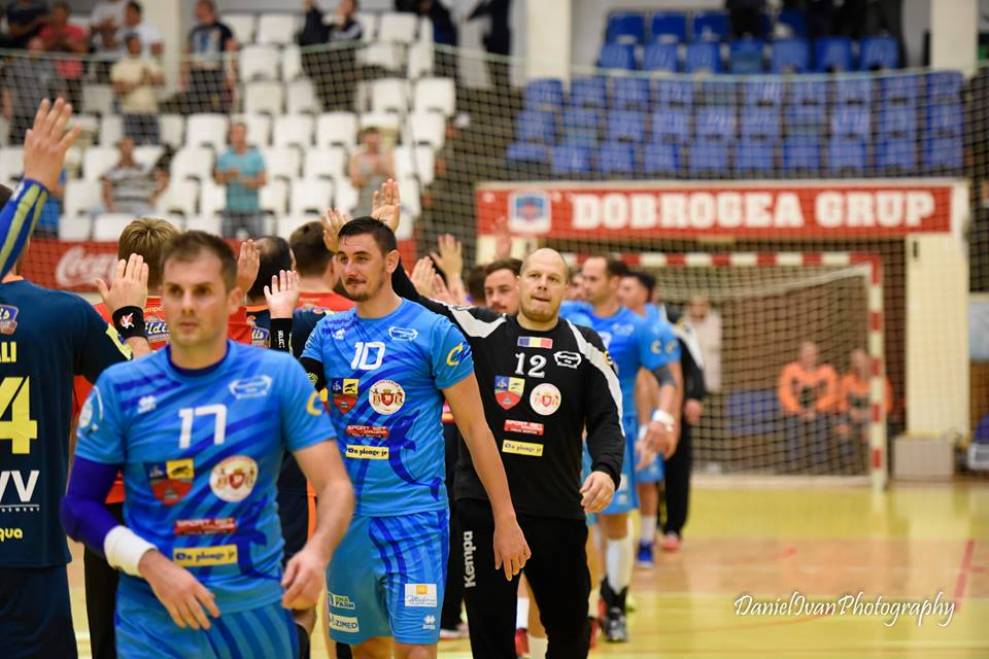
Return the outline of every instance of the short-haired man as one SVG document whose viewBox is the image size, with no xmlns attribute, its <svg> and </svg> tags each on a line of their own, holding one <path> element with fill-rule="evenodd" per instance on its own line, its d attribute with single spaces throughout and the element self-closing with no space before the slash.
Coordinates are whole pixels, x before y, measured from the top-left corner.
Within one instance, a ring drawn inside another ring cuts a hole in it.
<svg viewBox="0 0 989 659">
<path fill-rule="evenodd" d="M 485 306 L 496 313 L 517 314 L 519 297 L 518 286 L 518 279 L 522 263 L 520 259 L 508 258 L 495 261 L 486 266 L 484 282 Z"/>
<path fill-rule="evenodd" d="M 189 112 L 212 112 L 225 113 L 229 111 L 236 82 L 236 70 L 234 55 L 238 49 L 238 44 L 230 27 L 218 19 L 216 6 L 213 0 L 197 0 L 195 7 L 196 25 L 189 31 L 181 73 L 183 86 L 186 92 Z"/>
<path fill-rule="evenodd" d="M 158 119 L 158 104 L 155 88 L 161 87 L 164 83 L 163 72 L 158 60 L 142 51 L 141 35 L 133 31 L 125 36 L 125 55 L 111 67 L 110 76 L 115 92 L 119 96 L 120 109 L 124 116 L 124 134 L 139 144 L 158 144 L 160 131 Z"/>
<path fill-rule="evenodd" d="M 837 374 L 831 365 L 819 363 L 819 352 L 817 344 L 812 341 L 805 341 L 801 343 L 797 360 L 790 362 L 782 369 L 778 381 L 777 393 L 784 418 L 787 448 L 787 465 L 790 471 L 800 471 L 809 464 L 812 469 L 822 469 L 826 466 L 831 429 L 831 415 L 835 410 L 839 395 Z"/>
<path fill-rule="evenodd" d="M 229 131 L 230 148 L 217 159 L 214 175 L 215 182 L 226 187 L 226 206 L 224 210 L 221 234 L 225 237 L 238 237 L 241 232 L 252 238 L 264 235 L 264 220 L 259 201 L 259 190 L 267 184 L 267 177 L 264 158 L 256 147 L 250 146 L 247 141 L 247 125 L 239 121 L 232 124 Z"/>
<path fill-rule="evenodd" d="M 335 271 L 333 254 L 327 249 L 323 237 L 323 227 L 316 219 L 303 225 L 294 230 L 288 241 L 295 259 L 295 269 L 299 276 L 300 309 L 323 309 L 334 312 L 345 311 L 353 307 L 355 303 L 337 292 L 338 278 Z"/>
</svg>

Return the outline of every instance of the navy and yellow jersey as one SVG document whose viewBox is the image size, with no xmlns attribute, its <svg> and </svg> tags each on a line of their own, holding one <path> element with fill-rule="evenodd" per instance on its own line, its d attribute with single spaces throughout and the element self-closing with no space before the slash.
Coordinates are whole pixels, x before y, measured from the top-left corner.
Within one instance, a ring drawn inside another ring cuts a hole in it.
<svg viewBox="0 0 989 659">
<path fill-rule="evenodd" d="M 356 493 L 356 515 L 389 516 L 446 509 L 448 504 L 444 480 L 444 444 L 441 421 L 444 397 L 441 390 L 453 386 L 473 373 L 472 351 L 459 330 L 447 319 L 404 299 L 394 312 L 378 319 L 359 318 L 354 309 L 323 318 L 310 336 L 302 356 L 321 363 L 329 391 L 330 413 L 339 438 L 339 448 Z"/>
<path fill-rule="evenodd" d="M 73 294 L 47 290 L 21 279 L 0 285 L 0 534 L 0 566 L 42 567 L 67 564 L 70 557 L 58 513 L 61 497 L 65 493 L 74 375 L 81 375 L 93 382 L 106 367 L 128 359 L 130 352 L 116 333 L 85 300 Z"/>
<path fill-rule="evenodd" d="M 288 355 L 228 341 L 225 357 L 213 367 L 191 371 L 172 365 L 169 347 L 142 359 L 108 369 L 97 382 L 80 415 L 76 454 L 81 458 L 122 468 L 125 488 L 124 520 L 127 526 L 176 563 L 190 569 L 199 581 L 214 593 L 220 611 L 241 611 L 277 601 L 281 596 L 280 584 L 283 543 L 277 512 L 275 485 L 284 450 L 297 451 L 334 437 L 331 424 L 302 367 Z M 121 576 L 121 594 L 154 601 L 154 595 L 144 579 Z"/>
<path fill-rule="evenodd" d="M 11 197 L 4 205 L 0 215 L 0 276 L 0 280 L 9 273 L 20 257 L 35 226 L 39 220 L 48 197 L 47 189 L 41 184 L 31 179 L 23 179 Z"/>
</svg>

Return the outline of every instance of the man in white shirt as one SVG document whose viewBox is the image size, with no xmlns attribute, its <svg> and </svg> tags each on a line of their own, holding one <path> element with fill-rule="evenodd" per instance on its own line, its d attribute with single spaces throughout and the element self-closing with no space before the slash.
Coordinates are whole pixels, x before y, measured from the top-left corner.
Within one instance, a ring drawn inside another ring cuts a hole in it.
<svg viewBox="0 0 989 659">
<path fill-rule="evenodd" d="M 157 27 L 143 19 L 143 6 L 135 0 L 129 0 L 125 6 L 123 34 L 125 38 L 132 34 L 136 34 L 140 39 L 143 46 L 143 56 L 161 57 L 163 50 L 163 42 L 161 33 Z"/>
<path fill-rule="evenodd" d="M 696 295 L 691 300 L 688 306 L 685 321 L 693 330 L 700 347 L 703 364 L 705 385 L 708 393 L 720 393 L 722 380 L 721 348 L 722 344 L 722 320 L 720 314 L 716 311 L 711 309 L 708 298 L 702 295 Z"/>
<path fill-rule="evenodd" d="M 124 116 L 124 128 L 125 136 L 134 140 L 135 144 L 155 144 L 159 143 L 158 105 L 155 88 L 161 86 L 164 80 L 162 70 L 156 59 L 146 54 L 142 54 L 143 46 L 140 38 L 135 32 L 126 36 L 127 56 L 114 64 L 111 70 L 111 80 L 120 101 L 120 109 Z"/>
</svg>

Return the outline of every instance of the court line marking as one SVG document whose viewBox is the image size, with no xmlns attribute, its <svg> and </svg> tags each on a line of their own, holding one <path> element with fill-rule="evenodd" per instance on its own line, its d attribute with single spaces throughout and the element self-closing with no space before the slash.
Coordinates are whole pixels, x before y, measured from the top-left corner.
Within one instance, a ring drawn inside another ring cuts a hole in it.
<svg viewBox="0 0 989 659">
<path fill-rule="evenodd" d="M 973 538 L 969 538 L 966 543 L 961 562 L 959 566 L 958 575 L 953 595 L 955 600 L 956 612 L 960 611 L 967 583 L 968 575 L 971 569 L 974 552 L 974 546 L 975 542 Z"/>
</svg>

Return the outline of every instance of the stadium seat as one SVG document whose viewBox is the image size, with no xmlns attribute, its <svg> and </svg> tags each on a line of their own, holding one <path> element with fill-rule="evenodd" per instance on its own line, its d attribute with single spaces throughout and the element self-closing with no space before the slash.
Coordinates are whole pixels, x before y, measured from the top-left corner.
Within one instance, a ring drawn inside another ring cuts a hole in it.
<svg viewBox="0 0 989 659">
<path fill-rule="evenodd" d="M 164 147 L 157 145 L 145 145 L 134 148 L 134 158 L 139 165 L 150 171 L 163 155 L 165 151 Z"/>
<path fill-rule="evenodd" d="M 561 109 L 563 104 L 563 84 L 561 80 L 554 78 L 542 78 L 529 81 L 526 85 L 524 93 L 524 109 L 529 110 L 550 110 L 555 111 Z"/>
<path fill-rule="evenodd" d="M 534 164 L 545 165 L 549 163 L 549 152 L 546 146 L 542 144 L 523 142 L 514 142 L 507 147 L 506 154 L 506 160 L 511 164 L 521 165 Z"/>
<path fill-rule="evenodd" d="M 650 102 L 650 90 L 649 79 L 642 77 L 616 77 L 612 80 L 610 109 L 619 110 L 639 110 L 648 111 Z"/>
<path fill-rule="evenodd" d="M 815 64 L 815 72 L 838 72 L 849 71 L 853 69 L 852 52 L 852 43 L 848 37 L 835 36 L 833 37 L 823 37 L 816 39 L 814 44 Z"/>
<path fill-rule="evenodd" d="M 224 13 L 220 19 L 227 24 L 237 41 L 242 47 L 253 43 L 255 35 L 257 23 L 257 15 L 248 13 Z"/>
<path fill-rule="evenodd" d="M 354 14 L 355 20 L 362 25 L 362 41 L 369 42 L 374 41 L 377 33 L 379 19 L 379 15 L 375 13 L 359 11 Z M 329 24 L 335 21 L 335 14 L 327 12 L 324 15 L 324 23 Z"/>
<path fill-rule="evenodd" d="M 736 113 L 734 107 L 722 106 L 720 107 L 701 107 L 696 113 L 696 134 L 699 139 L 719 140 L 724 141 L 734 141 L 736 134 Z"/>
<path fill-rule="evenodd" d="M 770 72 L 775 74 L 790 73 L 804 73 L 810 69 L 810 52 L 808 42 L 801 38 L 777 40 L 770 45 Z"/>
<path fill-rule="evenodd" d="M 643 149 L 643 155 L 642 172 L 648 175 L 665 175 L 674 176 L 680 172 L 679 154 L 680 148 L 677 144 L 652 143 L 647 145 Z"/>
<path fill-rule="evenodd" d="M 312 81 L 306 78 L 302 78 L 293 81 L 286 84 L 285 88 L 286 96 L 286 113 L 293 114 L 310 113 L 315 114 L 321 111 L 321 106 L 317 97 L 315 91 Z"/>
<path fill-rule="evenodd" d="M 275 180 L 269 179 L 268 184 L 260 189 L 259 194 L 259 204 L 262 211 L 269 213 L 277 217 L 283 215 L 287 212 L 288 194 L 288 183 L 283 180 Z"/>
<path fill-rule="evenodd" d="M 94 218 L 92 226 L 92 240 L 97 241 L 110 242 L 114 242 L 118 241 L 123 230 L 132 222 L 134 218 L 132 214 L 122 213 L 103 213 Z"/>
<path fill-rule="evenodd" d="M 120 115 L 106 115 L 100 116 L 82 113 L 76 114 L 74 113 L 70 121 L 72 127 L 77 127 L 81 130 L 81 135 L 90 135 L 94 139 L 100 132 L 101 124 L 103 117 L 117 116 L 119 119 Z"/>
<path fill-rule="evenodd" d="M 800 172 L 807 172 L 814 173 L 818 172 L 821 166 L 821 149 L 819 140 L 811 137 L 798 136 L 796 137 L 788 137 L 783 143 L 783 169 L 789 174 Z"/>
<path fill-rule="evenodd" d="M 349 150 L 355 146 L 358 130 L 358 121 L 355 114 L 348 112 L 332 112 L 318 115 L 315 132 L 315 142 L 317 146 L 323 147 L 333 145 L 340 145 Z"/>
<path fill-rule="evenodd" d="M 890 70 L 899 68 L 899 47 L 895 38 L 888 36 L 862 37 L 859 46 L 859 69 L 864 71 L 877 70 Z"/>
<path fill-rule="evenodd" d="M 561 122 L 564 142 L 593 146 L 597 145 L 603 123 L 603 116 L 601 110 L 577 108 L 566 108 L 563 113 Z"/>
<path fill-rule="evenodd" d="M 224 210 L 226 206 L 226 187 L 218 185 L 213 180 L 206 180 L 201 182 L 199 189 L 200 217 L 213 218 Z"/>
<path fill-rule="evenodd" d="M 901 103 L 913 106 L 917 104 L 922 80 L 921 76 L 911 75 L 885 75 L 880 78 L 880 99 L 883 104 Z"/>
<path fill-rule="evenodd" d="M 273 127 L 272 142 L 274 146 L 296 146 L 307 149 L 312 143 L 312 138 L 315 120 L 311 115 L 282 115 L 275 118 Z"/>
<path fill-rule="evenodd" d="M 702 72 L 717 73 L 721 71 L 720 45 L 716 42 L 701 41 L 688 44 L 686 48 L 684 67 L 685 71 L 689 73 L 698 73 Z"/>
<path fill-rule="evenodd" d="M 753 437 L 770 435 L 778 431 L 781 426 L 782 415 L 779 407 L 778 396 L 775 389 L 739 389 L 733 391 L 729 394 L 725 405 L 726 429 L 733 437 Z"/>
<path fill-rule="evenodd" d="M 63 224 L 66 219 L 74 219 L 81 215 L 87 215 L 101 204 L 101 187 L 90 181 L 82 179 L 77 180 L 69 179 L 66 183 L 64 189 L 63 214 Z"/>
<path fill-rule="evenodd" d="M 627 44 L 603 44 L 597 64 L 599 68 L 606 69 L 633 70 L 637 69 L 634 46 Z"/>
<path fill-rule="evenodd" d="M 658 109 L 677 106 L 682 107 L 689 107 L 693 105 L 694 99 L 694 82 L 691 80 L 669 80 L 661 79 L 656 81 L 655 86 L 655 99 L 654 106 Z"/>
<path fill-rule="evenodd" d="M 534 111 L 526 110 L 516 115 L 515 132 L 517 141 L 538 142 L 546 144 L 552 144 L 556 142 L 556 116 L 553 112 L 543 111 Z"/>
<path fill-rule="evenodd" d="M 352 213 L 356 206 L 359 200 L 359 195 L 356 189 L 352 185 L 349 180 L 345 178 L 337 181 L 334 192 L 334 206 L 346 213 Z"/>
<path fill-rule="evenodd" d="M 679 71 L 679 46 L 675 43 L 670 43 L 654 42 L 645 46 L 643 56 L 642 69 L 646 71 L 663 71 L 673 73 Z"/>
<path fill-rule="evenodd" d="M 426 112 L 428 113 L 416 113 L 409 115 L 407 127 L 406 142 L 415 145 L 427 144 L 437 150 L 445 144 L 446 123 L 444 118 L 436 113 Z"/>
<path fill-rule="evenodd" d="M 280 57 L 281 80 L 289 82 L 305 76 L 302 66 L 302 60 L 300 46 L 293 44 L 289 44 L 282 49 Z"/>
<path fill-rule="evenodd" d="M 394 112 L 404 116 L 408 112 L 410 95 L 410 86 L 407 80 L 396 78 L 384 78 L 376 80 L 371 83 L 371 111 L 376 112 Z"/>
<path fill-rule="evenodd" d="M 658 11 L 653 14 L 650 23 L 650 39 L 655 42 L 666 43 L 678 43 L 687 41 L 687 25 L 686 16 L 682 12 L 664 11 Z"/>
<path fill-rule="evenodd" d="M 828 171 L 833 174 L 849 173 L 860 174 L 866 171 L 868 162 L 868 152 L 866 140 L 853 137 L 832 137 L 828 145 Z"/>
<path fill-rule="evenodd" d="M 914 107 L 907 105 L 893 105 L 882 108 L 877 121 L 877 126 L 880 137 L 885 139 L 894 137 L 915 139 L 917 134 L 917 114 Z"/>
<path fill-rule="evenodd" d="M 917 166 L 917 152 L 915 139 L 911 138 L 884 139 L 878 146 L 876 166 L 885 174 L 913 174 Z"/>
<path fill-rule="evenodd" d="M 274 46 L 269 44 L 263 45 L 245 45 L 238 53 L 240 79 L 244 81 L 261 80 L 277 80 L 279 76 L 279 65 L 280 55 L 278 49 Z"/>
<path fill-rule="evenodd" d="M 788 136 L 801 135 L 819 137 L 823 134 L 825 127 L 825 107 L 817 105 L 794 105 L 785 107 L 784 116 L 784 128 Z"/>
<path fill-rule="evenodd" d="M 186 139 L 185 144 L 192 147 L 209 146 L 219 153 L 225 149 L 227 142 L 227 133 L 229 125 L 229 119 L 225 114 L 193 114 L 188 117 L 186 127 Z"/>
<path fill-rule="evenodd" d="M 803 11 L 796 9 L 782 9 L 777 16 L 777 24 L 782 24 L 788 28 L 792 37 L 807 38 L 808 32 L 805 17 Z"/>
<path fill-rule="evenodd" d="M 717 141 L 699 140 L 691 144 L 687 154 L 688 172 L 693 175 L 698 174 L 723 175 L 727 174 L 730 157 L 730 149 L 731 145 Z"/>
<path fill-rule="evenodd" d="M 693 14 L 691 38 L 695 41 L 701 40 L 717 42 L 725 40 L 729 35 L 730 30 L 728 14 L 723 11 L 698 11 Z"/>
<path fill-rule="evenodd" d="M 729 47 L 729 60 L 731 73 L 738 74 L 758 74 L 763 72 L 764 50 L 765 45 L 762 40 L 747 38 L 748 39 L 733 40 Z"/>
<path fill-rule="evenodd" d="M 431 185 L 435 176 L 435 153 L 432 148 L 427 145 L 420 145 L 414 147 L 402 146 L 396 147 L 393 153 L 396 178 L 400 180 L 411 178 L 417 178 L 423 186 Z"/>
<path fill-rule="evenodd" d="M 770 106 L 779 107 L 783 100 L 784 84 L 782 80 L 775 78 L 761 78 L 744 82 L 744 103 L 748 106 Z"/>
<path fill-rule="evenodd" d="M 450 78 L 421 78 L 415 84 L 414 99 L 413 106 L 416 112 L 434 111 L 442 114 L 446 117 L 452 117 L 456 111 L 456 96 L 454 80 Z"/>
<path fill-rule="evenodd" d="M 403 230 L 406 234 L 405 238 L 411 237 L 411 232 L 404 228 L 406 215 L 416 219 L 422 212 L 421 201 L 421 194 L 419 184 L 417 180 L 413 178 L 408 178 L 398 181 L 401 201 L 402 213 L 402 221 L 396 233 L 396 238 L 402 238 Z"/>
<path fill-rule="evenodd" d="M 963 82 L 963 78 L 961 73 L 957 71 L 939 71 L 926 74 L 927 84 L 927 99 L 928 103 L 937 103 L 945 100 L 952 101 L 959 100 L 961 96 L 961 90 Z"/>
<path fill-rule="evenodd" d="M 164 114 L 159 115 L 160 137 L 161 142 L 170 146 L 174 149 L 178 149 L 184 144 L 186 120 L 184 116 L 177 114 Z"/>
<path fill-rule="evenodd" d="M 379 42 L 410 44 L 416 40 L 418 18 L 415 14 L 395 12 L 384 12 L 380 17 L 377 39 Z"/>
<path fill-rule="evenodd" d="M 827 81 L 818 79 L 806 80 L 801 80 L 797 79 L 789 83 L 789 103 L 796 105 L 823 105 L 828 103 L 828 85 Z"/>
<path fill-rule="evenodd" d="M 324 146 L 305 150 L 303 173 L 304 178 L 313 179 L 324 177 L 338 179 L 347 175 L 348 169 L 348 157 L 346 151 L 341 146 Z"/>
<path fill-rule="evenodd" d="M 583 146 L 568 144 L 552 146 L 551 155 L 551 172 L 555 175 L 584 175 L 591 173 L 591 150 Z"/>
<path fill-rule="evenodd" d="M 255 41 L 259 44 L 272 44 L 283 45 L 293 43 L 295 39 L 295 33 L 300 27 L 298 19 L 302 14 L 286 13 L 264 13 L 259 16 Z"/>
<path fill-rule="evenodd" d="M 123 119 L 122 115 L 114 114 L 107 114 L 100 118 L 99 127 L 99 144 L 103 146 L 113 146 L 118 144 L 123 137 L 124 133 Z"/>
<path fill-rule="evenodd" d="M 401 127 L 401 121 L 397 114 L 390 113 L 362 113 L 359 117 L 358 121 L 359 129 L 362 130 L 369 127 L 375 127 L 381 131 L 397 133 Z"/>
<path fill-rule="evenodd" d="M 834 137 L 849 136 L 866 139 L 871 135 L 871 115 L 868 109 L 854 106 L 842 106 L 834 109 L 831 115 L 830 130 L 830 135 Z"/>
<path fill-rule="evenodd" d="M 672 108 L 655 111 L 652 116 L 652 139 L 654 144 L 672 142 L 685 145 L 690 139 L 690 111 Z"/>
<path fill-rule="evenodd" d="M 11 146 L 0 149 L 0 183 L 7 184 L 21 177 L 23 173 L 23 148 L 18 146 Z"/>
<path fill-rule="evenodd" d="M 767 138 L 775 141 L 780 138 L 781 128 L 781 117 L 779 109 L 771 108 L 751 107 L 740 112 L 741 122 L 740 130 L 742 139 Z"/>
<path fill-rule="evenodd" d="M 416 80 L 420 78 L 434 76 L 434 47 L 431 41 L 426 42 L 421 39 L 408 47 L 408 63 L 406 69 L 406 78 L 410 80 Z"/>
<path fill-rule="evenodd" d="M 632 145 L 624 143 L 606 143 L 597 149 L 594 160 L 595 171 L 602 174 L 628 177 L 637 171 L 636 162 L 636 151 Z"/>
<path fill-rule="evenodd" d="M 834 104 L 841 105 L 858 104 L 868 106 L 871 102 L 873 95 L 873 76 L 854 75 L 846 76 L 837 76 L 834 82 Z"/>
<path fill-rule="evenodd" d="M 244 97 L 243 108 L 245 113 L 265 113 L 276 116 L 282 113 L 284 102 L 284 91 L 282 83 L 271 81 L 257 81 L 247 83 L 244 87 Z"/>
<path fill-rule="evenodd" d="M 211 180 L 214 161 L 214 154 L 212 150 L 206 147 L 186 146 L 177 150 L 171 161 L 171 178 L 173 182 L 193 178 L 199 179 L 200 181 Z"/>
<path fill-rule="evenodd" d="M 775 156 L 778 142 L 774 141 L 749 141 L 743 140 L 736 146 L 734 167 L 735 172 L 741 175 L 760 174 L 768 174 L 775 170 Z"/>
<path fill-rule="evenodd" d="M 963 109 L 960 101 L 942 102 L 928 105 L 926 116 L 926 126 L 927 134 L 932 137 L 951 137 L 961 135 L 962 129 Z"/>
<path fill-rule="evenodd" d="M 613 111 L 608 114 L 606 125 L 606 139 L 610 142 L 619 142 L 623 141 L 640 142 L 645 138 L 645 113 L 638 111 Z"/>
<path fill-rule="evenodd" d="M 196 215 L 197 207 L 200 197 L 200 185 L 194 181 L 182 179 L 172 179 L 159 198 L 156 205 L 157 212 L 164 214 L 178 213 L 187 218 Z"/>
<path fill-rule="evenodd" d="M 609 43 L 622 43 L 639 44 L 645 42 L 645 19 L 642 13 L 620 11 L 611 13 L 607 18 L 605 40 Z"/>
<path fill-rule="evenodd" d="M 272 123 L 272 119 L 270 115 L 260 114 L 241 114 L 232 116 L 232 122 L 240 122 L 245 124 L 247 131 L 247 139 L 248 143 L 258 147 L 268 146 L 271 142 Z"/>
<path fill-rule="evenodd" d="M 401 69 L 404 59 L 403 55 L 404 51 L 402 45 L 388 42 L 375 41 L 357 51 L 357 64 L 369 67 L 377 67 L 397 73 Z"/>
<path fill-rule="evenodd" d="M 570 82 L 570 88 L 569 103 L 572 108 L 591 108 L 602 109 L 606 106 L 607 98 L 607 81 L 603 76 L 573 77 Z"/>
<path fill-rule="evenodd" d="M 104 115 L 113 113 L 114 109 L 115 96 L 112 85 L 96 84 L 87 83 L 82 85 L 82 106 L 81 111 L 88 114 Z"/>
<path fill-rule="evenodd" d="M 318 215 L 331 206 L 333 195 L 333 183 L 324 179 L 296 179 L 292 181 L 289 204 L 289 211 L 290 215 L 300 216 L 308 213 Z"/>
<path fill-rule="evenodd" d="M 94 146 L 84 150 L 83 157 L 82 178 L 89 181 L 97 181 L 116 165 L 120 158 L 118 150 L 113 147 L 100 147 Z"/>
</svg>

